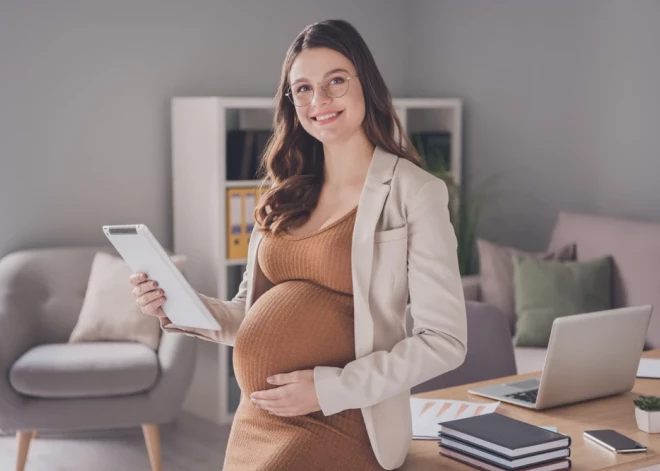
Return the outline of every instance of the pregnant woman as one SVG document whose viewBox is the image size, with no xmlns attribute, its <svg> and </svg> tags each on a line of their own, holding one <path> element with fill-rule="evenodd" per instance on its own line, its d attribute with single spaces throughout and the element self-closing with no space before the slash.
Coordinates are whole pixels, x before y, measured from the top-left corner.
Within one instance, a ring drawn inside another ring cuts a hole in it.
<svg viewBox="0 0 660 471">
<path fill-rule="evenodd" d="M 224 462 L 224 471 L 390 470 L 402 466 L 412 438 L 409 398 L 411 387 L 460 366 L 466 354 L 466 318 L 453 229 L 449 219 L 447 187 L 444 182 L 424 170 L 393 109 L 390 94 L 366 44 L 352 25 L 340 19 L 314 23 L 303 30 L 289 48 L 283 67 L 274 122 L 274 135 L 264 152 L 262 165 L 273 185 L 255 207 L 256 226 L 250 240 L 246 273 L 235 297 L 230 302 L 198 294 L 222 326 L 221 332 L 173 325 L 160 308 L 165 296 L 145 274 L 133 274 L 134 294 L 144 314 L 159 316 L 163 329 L 233 346 L 234 369 L 242 394 L 231 430 Z M 406 338 L 405 311 L 409 299 L 414 320 L 413 336 Z"/>
</svg>

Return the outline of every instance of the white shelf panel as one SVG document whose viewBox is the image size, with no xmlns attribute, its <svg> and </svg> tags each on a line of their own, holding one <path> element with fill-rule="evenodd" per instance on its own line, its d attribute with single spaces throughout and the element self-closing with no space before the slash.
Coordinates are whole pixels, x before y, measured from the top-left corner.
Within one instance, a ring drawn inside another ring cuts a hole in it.
<svg viewBox="0 0 660 471">
<path fill-rule="evenodd" d="M 205 103 L 212 102 L 223 108 L 234 109 L 275 108 L 277 103 L 275 101 L 273 97 L 228 97 L 206 96 L 187 96 L 185 97 L 173 97 L 170 102 L 174 103 L 180 101 Z"/>
<path fill-rule="evenodd" d="M 225 184 L 227 188 L 238 188 L 251 187 L 260 186 L 263 180 L 228 180 Z M 267 180 L 265 185 L 269 185 L 273 182 Z"/>
<path fill-rule="evenodd" d="M 426 98 L 394 98 L 392 100 L 394 107 L 403 108 L 441 108 L 454 109 L 461 106 L 461 100 L 459 99 Z"/>
</svg>

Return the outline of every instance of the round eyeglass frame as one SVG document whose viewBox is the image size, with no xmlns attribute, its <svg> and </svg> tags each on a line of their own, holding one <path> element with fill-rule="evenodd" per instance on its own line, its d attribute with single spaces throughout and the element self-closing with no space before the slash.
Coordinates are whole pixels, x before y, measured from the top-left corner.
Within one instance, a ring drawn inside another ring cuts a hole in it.
<svg viewBox="0 0 660 471">
<path fill-rule="evenodd" d="M 342 95 L 336 96 L 332 96 L 328 94 L 327 87 L 323 85 L 317 83 L 317 85 L 320 85 L 323 91 L 328 97 L 333 98 L 339 98 L 343 96 L 348 92 L 350 85 L 351 79 L 355 78 L 359 76 L 359 74 L 350 75 L 346 74 L 347 75 L 341 74 L 348 80 L 348 84 L 345 91 Z M 316 92 L 316 88 L 312 86 L 312 95 L 310 99 L 307 103 L 301 105 L 297 105 L 294 101 L 293 94 L 290 86 L 289 91 L 285 94 L 289 99 L 290 102 L 295 106 L 299 107 L 303 107 L 309 105 L 312 101 L 314 97 Z"/>
</svg>

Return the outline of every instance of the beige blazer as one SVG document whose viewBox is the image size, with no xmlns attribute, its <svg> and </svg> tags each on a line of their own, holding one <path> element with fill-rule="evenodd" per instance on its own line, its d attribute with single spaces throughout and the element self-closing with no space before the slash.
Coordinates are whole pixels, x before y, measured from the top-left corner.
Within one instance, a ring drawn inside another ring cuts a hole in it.
<svg viewBox="0 0 660 471">
<path fill-rule="evenodd" d="M 322 412 L 326 416 L 348 409 L 361 409 L 372 448 L 379 463 L 388 470 L 401 467 L 411 446 L 412 426 L 409 398 L 411 387 L 456 368 L 464 361 L 467 345 L 467 327 L 464 298 L 457 261 L 457 242 L 449 217 L 447 187 L 443 181 L 408 161 L 376 147 L 359 201 L 352 242 L 352 276 L 354 296 L 355 360 L 341 368 L 319 365 L 314 368 L 315 387 Z M 263 235 L 255 230 L 249 244 L 246 270 L 237 294 L 231 301 L 223 301 L 199 294 L 224 329 L 217 331 L 185 328 L 185 333 L 232 346 L 242 321 L 255 301 L 272 286 L 259 267 L 256 254 Z M 414 327 L 411 338 L 406 336 L 405 313 L 409 293 Z"/>
</svg>

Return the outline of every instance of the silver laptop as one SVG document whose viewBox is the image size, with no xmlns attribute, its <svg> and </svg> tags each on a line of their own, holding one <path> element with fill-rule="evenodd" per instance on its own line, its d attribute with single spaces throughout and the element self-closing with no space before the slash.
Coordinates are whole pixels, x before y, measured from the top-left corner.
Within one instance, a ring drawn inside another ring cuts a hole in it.
<svg viewBox="0 0 660 471">
<path fill-rule="evenodd" d="M 626 392 L 632 389 L 643 349 L 652 311 L 652 305 L 643 305 L 568 316 L 554 319 L 543 370 L 540 377 L 476 388 L 467 392 L 533 409 L 543 409 Z"/>
</svg>

